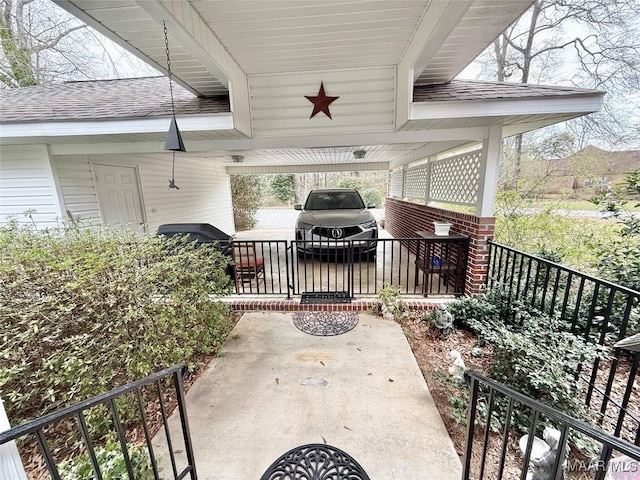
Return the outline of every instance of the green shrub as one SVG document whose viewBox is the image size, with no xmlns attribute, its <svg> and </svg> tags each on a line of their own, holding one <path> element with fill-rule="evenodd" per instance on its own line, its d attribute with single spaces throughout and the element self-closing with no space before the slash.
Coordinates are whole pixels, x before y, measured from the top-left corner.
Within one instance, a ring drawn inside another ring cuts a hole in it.
<svg viewBox="0 0 640 480">
<path fill-rule="evenodd" d="M 289 174 L 280 174 L 274 176 L 271 180 L 271 190 L 274 197 L 284 204 L 290 205 L 295 199 L 294 176 Z"/>
<path fill-rule="evenodd" d="M 569 414 L 581 416 L 585 414 L 581 386 L 574 379 L 573 375 L 578 364 L 592 365 L 597 356 L 604 357 L 603 349 L 565 330 L 567 326 L 557 318 L 546 315 L 518 301 L 506 302 L 507 295 L 498 288 L 474 297 L 462 299 L 449 305 L 449 309 L 459 325 L 471 330 L 483 341 L 491 344 L 494 355 L 489 374 L 492 378 L 528 396 Z M 529 419 L 516 417 L 516 423 L 526 429 Z"/>
<path fill-rule="evenodd" d="M 230 179 L 233 208 L 234 221 L 236 230 L 240 231 L 247 230 L 254 228 L 257 223 L 256 213 L 262 201 L 262 197 L 263 183 L 261 177 L 256 175 L 232 175 Z"/>
<path fill-rule="evenodd" d="M 611 244 L 617 236 L 617 228 L 597 218 L 577 218 L 561 214 L 562 205 L 545 203 L 528 199 L 515 190 L 503 190 L 498 192 L 496 200 L 496 214 L 495 241 L 499 243 L 555 261 L 561 260 L 563 264 L 567 265 L 590 274 L 598 273 L 593 267 L 599 257 L 598 246 Z"/>
<path fill-rule="evenodd" d="M 209 248 L 199 248 L 182 240 L 168 240 L 157 237 L 141 238 L 129 233 L 72 229 L 40 232 L 11 225 L 0 229 L 0 315 L 4 326 L 0 339 L 0 391 L 12 422 L 22 422 L 106 391 L 177 363 L 186 363 L 192 368 L 220 347 L 230 327 L 226 307 L 220 302 L 210 300 L 229 293 L 229 280 L 225 273 L 227 258 Z"/>
<path fill-rule="evenodd" d="M 618 237 L 612 242 L 598 245 L 598 262 L 594 262 L 599 274 L 604 278 L 640 292 L 640 216 L 633 215 L 632 210 L 640 205 L 640 170 L 636 170 L 627 174 L 624 182 L 612 191 L 603 192 L 592 200 L 607 217 L 615 219 L 618 226 Z M 632 201 L 630 206 L 628 201 Z"/>
<path fill-rule="evenodd" d="M 120 480 L 128 478 L 124 456 L 119 443 L 109 442 L 103 447 L 95 447 L 95 454 L 103 480 Z M 85 453 L 62 463 L 59 467 L 60 480 L 91 480 L 95 478 L 89 455 Z M 148 451 L 143 447 L 128 444 L 127 448 L 135 480 L 151 480 L 155 479 Z"/>
</svg>

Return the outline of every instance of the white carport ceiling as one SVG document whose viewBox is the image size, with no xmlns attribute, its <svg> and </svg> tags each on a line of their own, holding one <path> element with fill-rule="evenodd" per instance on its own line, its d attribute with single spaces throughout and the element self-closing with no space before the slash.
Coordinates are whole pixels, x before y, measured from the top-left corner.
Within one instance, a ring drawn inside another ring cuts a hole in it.
<svg viewBox="0 0 640 480">
<path fill-rule="evenodd" d="M 360 67 L 394 65 L 398 62 L 430 0 L 356 1 L 321 1 L 313 0 L 269 2 L 259 1 L 221 2 L 198 0 L 193 5 L 247 74 L 261 74 L 294 71 L 323 70 L 356 66 Z"/>
<path fill-rule="evenodd" d="M 386 162 L 398 160 L 410 152 L 420 148 L 423 144 L 391 144 L 387 145 L 367 145 L 343 147 L 313 148 L 290 148 L 267 150 L 234 151 L 235 154 L 244 156 L 244 164 L 255 166 L 288 165 L 294 166 L 299 165 L 315 166 L 327 164 L 332 165 L 370 163 L 385 163 L 381 168 L 386 168 Z M 355 159 L 353 151 L 363 150 L 367 153 L 364 159 Z M 232 162 L 230 155 L 227 162 Z"/>
<path fill-rule="evenodd" d="M 533 0 L 247 0 L 183 0 L 179 3 L 184 22 L 196 31 L 203 22 L 246 75 L 399 65 L 411 43 L 421 45 L 422 53 L 415 66 L 421 73 L 417 83 L 450 81 L 496 37 L 530 6 Z M 155 0 L 53 0 L 58 4 L 162 71 L 166 66 L 162 27 L 149 11 L 155 11 L 163 2 Z M 227 79 L 215 79 L 215 68 L 172 36 L 170 31 L 172 71 L 180 83 L 198 95 L 211 96 L 225 91 Z"/>
</svg>

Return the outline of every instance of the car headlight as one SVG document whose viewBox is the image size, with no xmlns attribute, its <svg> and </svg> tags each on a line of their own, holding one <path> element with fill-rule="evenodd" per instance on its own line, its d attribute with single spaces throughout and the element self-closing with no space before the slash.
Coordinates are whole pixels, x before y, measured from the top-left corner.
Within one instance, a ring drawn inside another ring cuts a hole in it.
<svg viewBox="0 0 640 480">
<path fill-rule="evenodd" d="M 374 220 L 360 224 L 361 228 L 366 229 L 376 228 L 377 226 L 377 222 Z"/>
<path fill-rule="evenodd" d="M 301 230 L 305 230 L 309 231 L 313 229 L 314 227 L 314 225 L 299 221 L 298 221 L 296 225 L 296 229 Z"/>
</svg>

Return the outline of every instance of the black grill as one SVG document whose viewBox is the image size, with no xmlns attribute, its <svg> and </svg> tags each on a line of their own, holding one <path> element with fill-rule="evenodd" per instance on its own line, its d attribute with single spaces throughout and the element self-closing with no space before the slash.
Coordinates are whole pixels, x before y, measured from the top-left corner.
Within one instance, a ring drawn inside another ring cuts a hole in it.
<svg viewBox="0 0 640 480">
<path fill-rule="evenodd" d="M 316 227 L 313 229 L 313 233 L 320 236 L 332 239 L 340 239 L 347 238 L 362 232 L 361 228 L 357 226 L 349 226 L 347 227 Z M 334 230 L 337 234 L 338 229 L 341 233 L 339 236 L 334 236 Z"/>
</svg>

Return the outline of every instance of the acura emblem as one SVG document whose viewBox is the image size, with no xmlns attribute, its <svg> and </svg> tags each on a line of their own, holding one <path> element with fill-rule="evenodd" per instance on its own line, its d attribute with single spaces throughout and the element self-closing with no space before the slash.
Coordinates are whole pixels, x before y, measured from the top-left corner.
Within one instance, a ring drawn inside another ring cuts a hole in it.
<svg viewBox="0 0 640 480">
<path fill-rule="evenodd" d="M 336 239 L 342 238 L 343 234 L 343 230 L 340 228 L 333 228 L 331 232 L 333 238 Z"/>
</svg>

